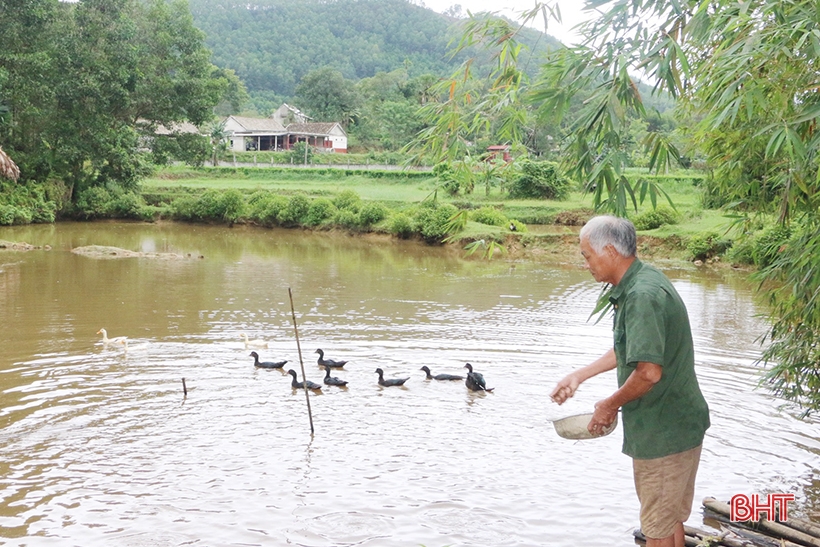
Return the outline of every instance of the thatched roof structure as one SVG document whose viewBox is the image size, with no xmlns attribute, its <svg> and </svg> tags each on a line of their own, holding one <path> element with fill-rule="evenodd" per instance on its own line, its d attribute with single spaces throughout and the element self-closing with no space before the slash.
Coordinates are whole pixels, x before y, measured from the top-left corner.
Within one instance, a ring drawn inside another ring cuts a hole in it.
<svg viewBox="0 0 820 547">
<path fill-rule="evenodd" d="M 20 173 L 20 171 L 18 167 L 10 157 L 0 148 L 0 177 L 4 177 L 14 181 L 18 180 Z"/>
</svg>

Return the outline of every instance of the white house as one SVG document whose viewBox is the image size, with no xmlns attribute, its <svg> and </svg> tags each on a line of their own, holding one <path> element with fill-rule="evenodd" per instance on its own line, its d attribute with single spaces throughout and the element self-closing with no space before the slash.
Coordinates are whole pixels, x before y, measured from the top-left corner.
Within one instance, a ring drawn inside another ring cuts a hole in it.
<svg viewBox="0 0 820 547">
<path fill-rule="evenodd" d="M 287 132 L 280 122 L 272 118 L 256 118 L 236 116 L 229 116 L 225 121 L 224 127 L 229 143 L 229 148 L 235 151 L 258 150 L 279 150 L 287 147 Z"/>
<path fill-rule="evenodd" d="M 339 123 L 335 122 L 329 123 L 292 123 L 287 126 L 289 148 L 293 146 L 296 142 L 306 141 L 312 146 L 330 152 L 347 153 L 347 137 L 346 133 Z"/>
<path fill-rule="evenodd" d="M 324 123 L 310 122 L 308 117 L 295 108 L 284 103 L 270 118 L 257 118 L 237 116 L 229 116 L 224 123 L 224 130 L 227 135 L 230 149 L 236 151 L 260 150 L 289 150 L 298 142 L 305 142 L 321 151 L 347 153 L 347 134 L 340 124 L 336 122 Z"/>
</svg>

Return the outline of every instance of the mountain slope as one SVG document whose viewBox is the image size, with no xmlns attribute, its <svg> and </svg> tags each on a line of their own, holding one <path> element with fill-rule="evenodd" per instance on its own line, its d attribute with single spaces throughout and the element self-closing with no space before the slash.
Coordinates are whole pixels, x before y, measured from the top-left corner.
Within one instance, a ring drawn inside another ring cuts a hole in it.
<svg viewBox="0 0 820 547">
<path fill-rule="evenodd" d="M 404 66 L 411 76 L 427 73 L 441 75 L 450 74 L 464 58 L 451 59 L 448 54 L 448 42 L 458 32 L 453 26 L 455 20 L 403 0 L 254 0 L 242 2 L 234 0 L 188 0 L 195 24 L 207 34 L 207 46 L 213 51 L 213 61 L 218 66 L 235 70 L 250 92 L 271 92 L 285 97 L 290 96 L 302 77 L 312 70 L 328 66 L 338 70 L 348 79 L 356 80 L 372 76 L 378 72 L 388 72 Z M 556 40 L 531 29 L 525 29 L 520 35 L 522 42 L 532 47 L 535 53 L 560 45 Z"/>
</svg>

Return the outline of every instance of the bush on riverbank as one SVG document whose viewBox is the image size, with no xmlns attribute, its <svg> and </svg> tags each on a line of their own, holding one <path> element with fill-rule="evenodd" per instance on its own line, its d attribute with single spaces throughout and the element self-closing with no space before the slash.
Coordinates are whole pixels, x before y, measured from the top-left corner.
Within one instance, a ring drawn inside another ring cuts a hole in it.
<svg viewBox="0 0 820 547">
<path fill-rule="evenodd" d="M 65 189 L 62 185 L 44 185 L 38 184 L 20 185 L 6 181 L 0 181 L 0 225 L 5 225 L 39 223 L 49 223 L 54 222 L 58 209 L 58 203 L 61 202 L 60 196 L 64 193 Z"/>
<path fill-rule="evenodd" d="M 342 229 L 352 231 L 379 231 L 405 238 L 417 235 L 431 243 L 439 242 L 449 235 L 451 228 L 447 222 L 458 212 L 457 208 L 448 204 L 424 203 L 407 211 L 392 209 L 379 202 L 363 202 L 358 194 L 349 190 L 343 191 L 332 200 L 326 197 L 310 198 L 302 194 L 287 197 L 269 191 L 259 190 L 247 196 L 236 189 L 222 190 L 209 189 L 197 195 L 184 194 L 172 200 L 169 206 L 165 207 L 166 214 L 176 220 L 194 222 L 254 223 L 267 227 L 298 227 L 332 229 Z"/>
<path fill-rule="evenodd" d="M 511 199 L 507 190 L 495 186 L 491 194 L 478 193 L 460 195 L 455 199 L 445 196 L 438 205 L 453 206 L 447 219 L 442 212 L 433 214 L 427 201 L 443 194 L 440 183 L 432 173 L 330 169 L 254 168 L 187 168 L 178 166 L 160 170 L 143 183 L 141 194 L 126 192 L 115 186 L 106 186 L 75 192 L 75 205 L 68 203 L 69 192 L 60 184 L 43 185 L 42 202 L 54 201 L 53 209 L 44 208 L 44 216 L 18 210 L 20 199 L 13 201 L 7 198 L 17 185 L 7 184 L 6 192 L 0 192 L 0 223 L 49 222 L 49 209 L 58 217 L 85 219 L 111 218 L 162 219 L 212 223 L 246 223 L 269 227 L 302 227 L 312 229 L 386 233 L 401 238 L 417 237 L 435 243 L 444 239 L 465 244 L 478 239 L 503 241 L 527 230 L 527 225 L 579 225 L 595 214 L 588 206 L 589 196 L 574 190 L 565 201 L 537 199 Z M 671 210 L 665 205 L 654 211 L 646 202 L 631 217 L 644 237 L 651 236 L 654 241 L 673 238 L 681 244 L 675 247 L 674 257 L 693 259 L 694 255 L 686 250 L 687 243 L 694 237 L 693 250 L 698 244 L 699 234 L 712 232 L 724 234 L 718 253 L 729 243 L 735 243 L 731 262 L 755 264 L 751 250 L 742 261 L 743 241 L 731 242 L 735 235 L 725 235 L 728 222 L 719 210 L 704 210 L 701 206 L 700 174 L 685 173 L 659 176 L 677 208 L 676 224 L 671 224 Z M 540 241 L 555 231 L 536 229 L 537 233 L 519 241 L 526 248 L 530 239 Z"/>
<path fill-rule="evenodd" d="M 732 264 L 752 265 L 758 268 L 763 268 L 771 265 L 783 248 L 791 243 L 796 233 L 800 231 L 784 225 L 771 224 L 758 227 L 758 230 L 748 232 L 736 242 L 727 252 L 727 258 Z"/>
<path fill-rule="evenodd" d="M 679 216 L 675 211 L 668 207 L 664 206 L 660 206 L 656 209 L 647 211 L 637 216 L 632 220 L 637 230 L 652 230 L 668 224 L 675 224 L 679 221 Z"/>
<path fill-rule="evenodd" d="M 519 165 L 520 172 L 515 178 L 509 188 L 509 195 L 513 198 L 527 198 L 565 200 L 569 195 L 572 184 L 559 170 L 558 165 L 552 162 L 538 162 L 523 160 Z"/>
<path fill-rule="evenodd" d="M 75 203 L 67 203 L 60 213 L 61 216 L 83 220 L 105 219 L 109 218 L 141 220 L 149 221 L 154 219 L 158 211 L 155 207 L 148 206 L 146 202 L 141 195 L 131 191 L 127 191 L 118 186 L 93 186 L 79 191 Z"/>
</svg>

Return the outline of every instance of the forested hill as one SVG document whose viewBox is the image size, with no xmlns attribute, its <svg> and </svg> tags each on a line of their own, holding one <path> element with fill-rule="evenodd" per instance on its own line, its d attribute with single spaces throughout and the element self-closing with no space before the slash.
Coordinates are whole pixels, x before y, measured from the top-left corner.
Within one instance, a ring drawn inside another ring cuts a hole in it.
<svg viewBox="0 0 820 547">
<path fill-rule="evenodd" d="M 457 20 L 402 0 L 188 0 L 195 24 L 207 34 L 207 46 L 213 51 L 213 62 L 220 67 L 233 69 L 244 82 L 250 92 L 273 92 L 284 97 L 290 96 L 302 77 L 312 70 L 328 66 L 338 70 L 348 79 L 355 80 L 406 67 L 410 76 L 431 73 L 439 75 L 450 74 L 462 59 L 450 59 L 447 54 L 449 41 L 455 31 L 452 26 Z M 535 53 L 560 44 L 555 39 L 526 28 L 521 35 L 521 42 L 533 47 Z"/>
</svg>

